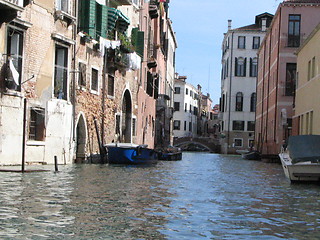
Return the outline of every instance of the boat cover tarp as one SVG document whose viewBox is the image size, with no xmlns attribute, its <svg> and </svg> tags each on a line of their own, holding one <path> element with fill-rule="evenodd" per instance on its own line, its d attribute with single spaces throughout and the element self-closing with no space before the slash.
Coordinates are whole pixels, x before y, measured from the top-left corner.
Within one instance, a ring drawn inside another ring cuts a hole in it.
<svg viewBox="0 0 320 240">
<path fill-rule="evenodd" d="M 308 161 L 315 162 L 320 162 L 320 135 L 301 135 L 297 136 L 290 136 L 288 141 L 288 145 L 289 155 L 292 160 L 292 163 L 304 162 Z"/>
</svg>

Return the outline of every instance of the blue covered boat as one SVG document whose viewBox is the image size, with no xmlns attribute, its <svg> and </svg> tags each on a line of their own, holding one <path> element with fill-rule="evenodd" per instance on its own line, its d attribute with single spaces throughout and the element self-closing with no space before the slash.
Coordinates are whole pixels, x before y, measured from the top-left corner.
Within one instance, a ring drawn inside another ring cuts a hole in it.
<svg viewBox="0 0 320 240">
<path fill-rule="evenodd" d="M 147 148 L 147 145 L 140 145 L 129 143 L 112 143 L 106 145 L 107 150 L 108 154 L 108 159 L 109 163 L 114 164 L 131 164 L 135 165 L 144 164 L 152 164 L 157 163 L 158 157 L 157 158 L 157 153 L 152 149 Z"/>
</svg>

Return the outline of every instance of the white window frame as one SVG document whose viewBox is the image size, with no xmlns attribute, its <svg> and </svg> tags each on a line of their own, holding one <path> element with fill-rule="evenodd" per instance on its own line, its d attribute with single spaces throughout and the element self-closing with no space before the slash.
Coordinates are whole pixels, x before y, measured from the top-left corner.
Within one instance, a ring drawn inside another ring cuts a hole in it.
<svg viewBox="0 0 320 240">
<path fill-rule="evenodd" d="M 91 65 L 90 72 L 90 92 L 94 94 L 99 95 L 100 91 L 100 72 L 98 67 L 92 66 Z M 93 69 L 97 71 L 98 72 L 97 75 L 97 90 L 92 89 L 92 73 Z"/>
<path fill-rule="evenodd" d="M 243 138 L 235 138 L 233 139 L 234 145 L 235 148 L 240 147 L 238 148 L 243 147 Z M 236 146 L 236 140 L 241 140 L 241 146 Z"/>
<path fill-rule="evenodd" d="M 71 1 L 69 0 L 56 0 L 56 10 L 57 10 L 70 14 L 71 7 L 70 4 L 71 6 Z M 62 9 L 63 7 L 61 6 L 63 6 L 62 2 L 67 2 L 68 6 L 67 7 L 67 11 L 64 10 L 66 9 Z"/>
</svg>

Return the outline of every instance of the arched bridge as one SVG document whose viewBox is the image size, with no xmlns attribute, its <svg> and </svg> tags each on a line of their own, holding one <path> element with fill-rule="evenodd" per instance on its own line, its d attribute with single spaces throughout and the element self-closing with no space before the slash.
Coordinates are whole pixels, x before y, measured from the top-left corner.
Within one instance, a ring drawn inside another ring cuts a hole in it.
<svg viewBox="0 0 320 240">
<path fill-rule="evenodd" d="M 173 146 L 179 147 L 183 150 L 196 151 L 208 151 L 216 153 L 220 153 L 220 145 L 218 139 L 206 137 L 195 137 L 197 138 L 189 137 L 183 137 L 179 138 L 174 138 Z"/>
</svg>

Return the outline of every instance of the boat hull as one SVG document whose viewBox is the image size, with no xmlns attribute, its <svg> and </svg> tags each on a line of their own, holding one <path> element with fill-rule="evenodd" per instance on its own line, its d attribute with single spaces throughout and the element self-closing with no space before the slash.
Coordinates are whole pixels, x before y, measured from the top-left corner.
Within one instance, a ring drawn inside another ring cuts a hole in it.
<svg viewBox="0 0 320 240">
<path fill-rule="evenodd" d="M 127 147 L 115 146 L 107 146 L 108 152 L 108 162 L 112 164 L 130 164 L 134 165 L 147 164 L 153 164 L 157 163 L 157 155 L 153 149 L 146 148 L 138 146 Z"/>
<path fill-rule="evenodd" d="M 260 160 L 261 158 L 260 153 L 256 151 L 251 151 L 253 152 L 244 153 L 242 154 L 242 158 L 248 160 Z"/>
<path fill-rule="evenodd" d="M 318 163 L 304 162 L 292 164 L 292 162 L 288 154 L 286 153 L 281 153 L 279 155 L 285 175 L 290 181 L 319 181 L 320 179 L 320 164 Z"/>
<path fill-rule="evenodd" d="M 176 153 L 158 153 L 158 159 L 164 161 L 175 161 L 182 160 L 182 152 L 178 152 Z"/>
</svg>

